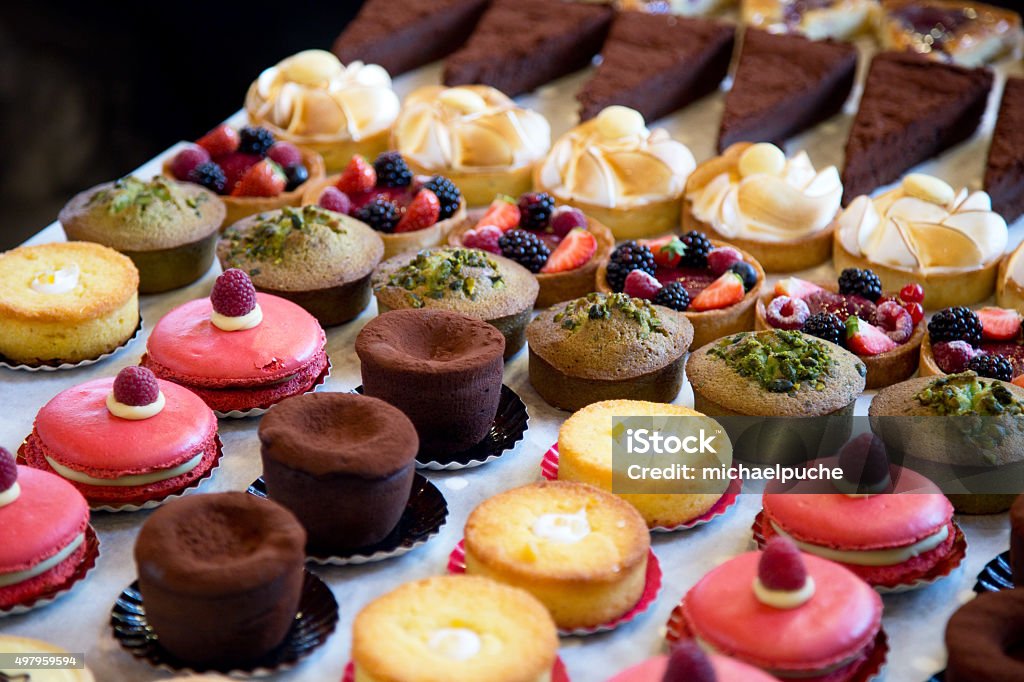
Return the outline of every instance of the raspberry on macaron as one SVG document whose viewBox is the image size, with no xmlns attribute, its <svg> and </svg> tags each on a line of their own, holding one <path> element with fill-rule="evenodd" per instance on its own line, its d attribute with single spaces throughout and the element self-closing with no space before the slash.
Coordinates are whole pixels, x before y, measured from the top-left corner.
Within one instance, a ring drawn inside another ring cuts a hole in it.
<svg viewBox="0 0 1024 682">
<path fill-rule="evenodd" d="M 682 640 L 671 650 L 662 682 L 717 682 L 715 670 L 709 657 L 694 640 Z"/>
<path fill-rule="evenodd" d="M 211 322 L 222 331 L 239 331 L 253 328 L 262 322 L 262 312 L 258 303 L 255 288 L 248 274 L 238 268 L 230 268 L 222 273 L 216 280 L 210 296 L 212 307 Z"/>
<path fill-rule="evenodd" d="M 18 472 L 16 459 L 12 453 L 3 447 L 0 447 L 0 507 L 5 506 L 15 501 L 20 494 L 20 488 L 17 481 L 18 476 Z"/>
<path fill-rule="evenodd" d="M 814 580 L 809 576 L 801 553 L 792 540 L 781 536 L 774 536 L 766 543 L 758 564 L 758 575 L 753 584 L 753 588 L 756 598 L 765 605 L 780 609 L 791 609 L 801 606 L 813 597 L 815 589 Z"/>
<path fill-rule="evenodd" d="M 155 374 L 149 368 L 138 366 L 122 368 L 113 382 L 112 390 L 106 401 L 107 408 L 114 416 L 130 420 L 143 420 L 154 416 L 162 411 L 166 403 L 165 397 L 161 390 Z"/>
</svg>

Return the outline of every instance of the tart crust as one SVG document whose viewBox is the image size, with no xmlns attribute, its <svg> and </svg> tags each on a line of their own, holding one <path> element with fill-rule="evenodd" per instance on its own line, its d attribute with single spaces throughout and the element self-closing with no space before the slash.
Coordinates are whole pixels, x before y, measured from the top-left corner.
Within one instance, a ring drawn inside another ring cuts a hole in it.
<svg viewBox="0 0 1024 682">
<path fill-rule="evenodd" d="M 1024 241 L 1011 252 L 1002 258 L 998 267 L 996 287 L 996 302 L 999 307 L 1014 309 L 1024 312 L 1024 287 L 1012 278 L 1011 270 L 1016 260 L 1024 256 Z"/>
<path fill-rule="evenodd" d="M 580 208 L 589 218 L 594 218 L 608 227 L 617 241 L 648 238 L 674 230 L 680 222 L 682 200 L 679 196 L 638 206 L 610 208 L 559 196 L 551 191 L 557 202 Z M 535 184 L 540 187 L 539 183 L 535 177 Z"/>
</svg>

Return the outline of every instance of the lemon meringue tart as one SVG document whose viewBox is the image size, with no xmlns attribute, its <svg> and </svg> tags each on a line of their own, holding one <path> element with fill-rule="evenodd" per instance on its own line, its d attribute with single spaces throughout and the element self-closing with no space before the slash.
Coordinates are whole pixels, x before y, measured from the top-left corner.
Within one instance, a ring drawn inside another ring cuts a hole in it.
<svg viewBox="0 0 1024 682">
<path fill-rule="evenodd" d="M 996 301 L 999 306 L 1024 311 L 1024 255 L 1024 241 L 1002 260 L 999 267 L 996 288 Z"/>
<path fill-rule="evenodd" d="M 680 222 L 681 199 L 687 179 L 697 164 L 689 149 L 663 129 L 648 129 L 642 115 L 634 109 L 614 104 L 602 110 L 596 117 L 580 124 L 556 141 L 546 159 L 537 168 L 534 181 L 536 187 L 553 195 L 558 201 L 575 206 L 610 228 L 617 240 L 652 236 L 675 229 Z"/>
<path fill-rule="evenodd" d="M 725 152 L 698 165 L 687 181 L 683 213 L 683 229 L 707 232 L 712 238 L 730 243 L 747 252 L 768 272 L 784 272 L 806 269 L 823 263 L 831 257 L 834 220 L 840 209 L 843 189 L 838 170 L 833 165 L 818 171 L 803 150 L 788 158 L 780 148 L 770 143 L 751 144 L 743 142 L 731 145 Z"/>
<path fill-rule="evenodd" d="M 549 150 L 551 142 L 550 124 L 540 113 L 521 107 L 497 89 L 482 84 L 450 87 L 422 86 L 406 97 L 391 138 L 392 146 L 402 154 L 413 172 L 428 175 L 440 174 L 449 177 L 460 190 L 469 206 L 485 206 L 498 194 L 518 196 L 532 189 L 534 168 Z"/>
<path fill-rule="evenodd" d="M 289 57 L 263 71 L 251 85 L 245 98 L 245 108 L 251 123 L 268 128 L 278 138 L 322 155 L 328 173 L 341 171 L 355 153 L 373 158 L 387 149 L 390 131 L 400 109 L 400 100 L 393 90 L 390 76 L 381 66 L 356 61 L 344 66 L 333 53 L 322 50 L 305 50 Z"/>
<path fill-rule="evenodd" d="M 849 268 L 869 268 L 879 275 L 884 290 L 897 290 L 912 280 L 920 283 L 925 292 L 925 302 L 929 310 L 974 303 L 989 297 L 995 289 L 997 270 L 1007 244 L 1008 232 L 1005 220 L 991 209 L 991 197 L 984 191 L 956 190 L 935 176 L 915 173 L 906 176 L 899 186 L 874 198 L 859 195 L 836 219 L 834 242 L 834 264 L 837 271 Z"/>
</svg>

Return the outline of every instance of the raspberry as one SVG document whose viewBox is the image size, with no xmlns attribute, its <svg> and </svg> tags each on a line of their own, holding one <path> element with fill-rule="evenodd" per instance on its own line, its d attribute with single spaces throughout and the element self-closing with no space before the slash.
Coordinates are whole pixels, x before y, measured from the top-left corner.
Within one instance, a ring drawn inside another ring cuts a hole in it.
<svg viewBox="0 0 1024 682">
<path fill-rule="evenodd" d="M 656 265 L 654 256 L 649 247 L 639 244 L 635 241 L 631 240 L 625 242 L 615 249 L 610 256 L 606 272 L 607 283 L 614 292 L 622 292 L 626 278 L 631 271 L 638 269 L 642 270 L 653 276 L 656 272 Z"/>
<path fill-rule="evenodd" d="M 16 460 L 14 456 L 6 449 L 0 447 L 0 492 L 6 491 L 16 483 L 18 475 Z"/>
<path fill-rule="evenodd" d="M 267 152 L 267 156 L 286 170 L 294 166 L 302 165 L 302 156 L 300 150 L 294 145 L 288 142 L 280 141 L 274 143 Z"/>
<path fill-rule="evenodd" d="M 766 318 L 770 325 L 776 329 L 793 330 L 801 329 L 811 316 L 809 308 L 803 300 L 791 298 L 786 296 L 779 296 L 771 301 L 766 310 Z"/>
<path fill-rule="evenodd" d="M 242 128 L 239 132 L 239 142 L 238 151 L 245 153 L 258 155 L 262 157 L 266 155 L 275 142 L 273 135 L 269 130 L 261 127 L 250 127 Z"/>
<path fill-rule="evenodd" d="M 958 373 L 966 370 L 968 363 L 978 352 L 966 341 L 958 340 L 956 341 L 940 342 L 933 345 L 932 350 L 936 363 L 942 371 L 949 374 Z"/>
<path fill-rule="evenodd" d="M 378 197 L 361 207 L 353 214 L 355 218 L 365 223 L 378 232 L 387 233 L 392 233 L 401 217 L 400 212 L 396 204 L 383 198 Z"/>
<path fill-rule="evenodd" d="M 546 263 L 550 255 L 550 250 L 540 239 L 536 234 L 522 229 L 513 229 L 503 234 L 499 241 L 502 255 L 514 261 L 527 268 L 530 272 L 537 273 Z"/>
<path fill-rule="evenodd" d="M 203 148 L 197 145 L 193 145 L 184 149 L 175 156 L 170 165 L 170 169 L 173 176 L 177 179 L 183 181 L 187 181 L 192 170 L 198 166 L 211 160 L 209 153 Z"/>
<path fill-rule="evenodd" d="M 730 247 L 721 247 L 713 249 L 708 255 L 707 260 L 707 266 L 715 276 L 719 276 L 729 270 L 734 264 L 743 260 L 743 256 L 737 249 Z"/>
<path fill-rule="evenodd" d="M 501 249 L 498 242 L 504 233 L 499 227 L 491 225 L 483 225 L 468 231 L 463 235 L 463 245 L 469 248 L 476 248 L 496 254 L 501 254 Z"/>
<path fill-rule="evenodd" d="M 230 194 L 231 192 L 251 168 L 258 163 L 261 159 L 258 155 L 246 154 L 239 152 L 233 152 L 218 158 L 218 164 L 224 172 L 225 180 L 226 194 Z"/>
<path fill-rule="evenodd" d="M 351 209 L 351 201 L 347 194 L 346 194 L 334 186 L 329 186 L 324 189 L 319 198 L 318 203 L 322 208 L 339 213 L 347 214 Z"/>
<path fill-rule="evenodd" d="M 707 655 L 694 640 L 685 639 L 681 641 L 672 648 L 664 675 L 661 682 L 714 682 L 718 679 L 710 659 Z"/>
<path fill-rule="evenodd" d="M 683 312 L 688 309 L 690 302 L 690 297 L 686 288 L 679 281 L 666 284 L 654 297 L 653 303 L 678 311 Z"/>
<path fill-rule="evenodd" d="M 702 268 L 707 267 L 708 261 L 708 257 L 712 249 L 711 243 L 705 235 L 697 231 L 689 231 L 681 236 L 680 239 L 685 246 L 685 250 L 680 260 L 680 265 L 688 267 Z"/>
<path fill-rule="evenodd" d="M 878 306 L 876 310 L 876 325 L 882 329 L 895 343 L 900 344 L 906 343 L 914 331 L 914 323 L 911 313 L 904 309 L 898 302 L 888 301 Z"/>
<path fill-rule="evenodd" d="M 882 289 L 879 277 L 873 271 L 866 269 L 848 268 L 843 270 L 839 278 L 839 293 L 846 295 L 857 295 L 874 302 L 882 296 Z"/>
<path fill-rule="evenodd" d="M 552 233 L 559 237 L 563 237 L 576 227 L 587 227 L 587 222 L 586 217 L 579 209 L 569 206 L 559 206 L 553 212 L 551 217 L 550 226 Z"/>
<path fill-rule="evenodd" d="M 549 194 L 542 192 L 530 192 L 522 195 L 518 201 L 518 207 L 520 211 L 520 226 L 526 229 L 535 230 L 542 230 L 548 227 L 554 207 L 554 200 Z"/>
<path fill-rule="evenodd" d="M 423 188 L 432 191 L 437 197 L 440 203 L 441 211 L 440 210 L 439 220 L 445 220 L 452 217 L 458 210 L 461 202 L 461 192 L 448 177 L 441 176 L 434 176 L 423 184 Z"/>
<path fill-rule="evenodd" d="M 412 173 L 400 153 L 396 152 L 383 152 L 376 158 L 373 165 L 376 175 L 378 185 L 385 187 L 406 187 L 412 182 Z"/>
<path fill-rule="evenodd" d="M 662 288 L 661 283 L 653 276 L 641 270 L 634 270 L 626 277 L 623 292 L 629 296 L 647 300 L 653 299 L 659 292 Z"/>
<path fill-rule="evenodd" d="M 845 444 L 839 452 L 838 459 L 839 466 L 843 471 L 843 479 L 858 485 L 858 490 L 866 492 L 886 481 L 890 473 L 890 463 L 887 455 L 884 440 L 871 433 L 863 433 Z"/>
<path fill-rule="evenodd" d="M 139 366 L 123 368 L 117 375 L 113 384 L 113 393 L 116 401 L 125 405 L 138 406 L 150 405 L 158 399 L 160 389 L 155 375 L 150 369 Z"/>
<path fill-rule="evenodd" d="M 780 536 L 773 536 L 766 544 L 761 555 L 758 567 L 758 577 L 762 585 L 769 590 L 788 591 L 800 590 L 805 584 L 807 577 L 806 568 L 799 550 L 791 540 Z"/>
<path fill-rule="evenodd" d="M 252 311 L 256 305 L 256 292 L 249 275 L 237 268 L 230 268 L 222 273 L 216 280 L 210 296 L 213 308 L 217 313 L 229 317 L 241 317 Z"/>
<path fill-rule="evenodd" d="M 972 370 L 982 377 L 990 378 L 1008 382 L 1012 380 L 1013 376 L 1013 365 L 1008 359 L 1002 356 L 992 354 L 980 353 L 967 362 L 967 369 Z"/>
<path fill-rule="evenodd" d="M 224 172 L 218 164 L 212 161 L 208 161 L 197 166 L 189 173 L 188 180 L 220 194 L 224 193 L 226 186 L 226 178 Z"/>
<path fill-rule="evenodd" d="M 956 306 L 939 311 L 934 314 L 928 324 L 928 331 L 932 344 L 945 341 L 963 340 L 976 347 L 980 344 L 983 330 L 983 326 L 977 314 L 965 306 Z"/>
</svg>

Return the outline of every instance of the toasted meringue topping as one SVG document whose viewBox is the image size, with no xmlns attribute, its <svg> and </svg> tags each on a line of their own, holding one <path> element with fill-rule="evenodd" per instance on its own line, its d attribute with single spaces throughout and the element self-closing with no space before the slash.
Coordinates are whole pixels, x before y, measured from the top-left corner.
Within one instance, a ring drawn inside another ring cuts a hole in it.
<svg viewBox="0 0 1024 682">
<path fill-rule="evenodd" d="M 382 67 L 357 61 L 345 66 L 332 53 L 321 50 L 308 50 L 296 54 L 263 71 L 250 88 L 246 101 L 246 109 L 255 123 L 267 123 L 297 138 L 360 140 L 389 128 L 397 117 L 400 106 L 398 97 L 392 89 L 391 78 Z"/>
<path fill-rule="evenodd" d="M 673 139 L 664 129 L 647 130 L 639 113 L 625 107 L 615 106 L 604 110 L 596 117 L 579 125 L 558 140 L 541 166 L 540 187 L 564 201 L 574 200 L 610 208 L 627 208 L 675 198 L 681 195 L 687 179 L 696 166 L 693 155 L 685 145 Z"/>
<path fill-rule="evenodd" d="M 844 248 L 873 262 L 895 268 L 923 273 L 956 272 L 975 270 L 999 258 L 1007 245 L 1008 234 L 1005 220 L 991 209 L 991 200 L 986 192 L 963 189 L 955 193 L 944 181 L 919 174 L 907 175 L 901 186 L 872 199 L 865 196 L 857 197 L 838 218 L 839 237 Z"/>
<path fill-rule="evenodd" d="M 515 168 L 530 165 L 541 159 L 550 147 L 550 127 L 546 119 L 537 112 L 519 107 L 501 92 L 488 86 L 474 85 L 449 88 L 442 86 L 425 86 L 408 95 L 393 131 L 392 145 L 405 156 L 424 168 L 435 170 L 477 170 Z"/>
</svg>

